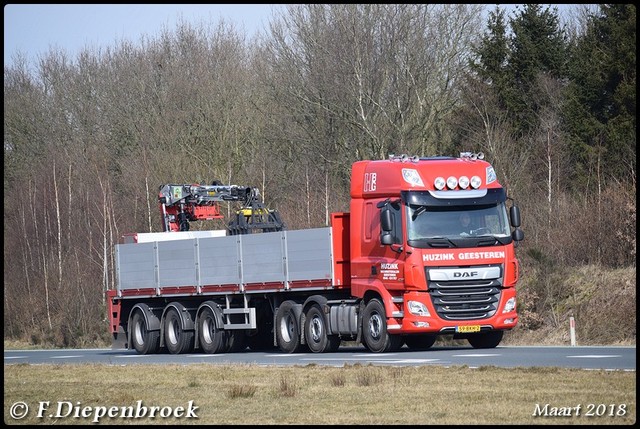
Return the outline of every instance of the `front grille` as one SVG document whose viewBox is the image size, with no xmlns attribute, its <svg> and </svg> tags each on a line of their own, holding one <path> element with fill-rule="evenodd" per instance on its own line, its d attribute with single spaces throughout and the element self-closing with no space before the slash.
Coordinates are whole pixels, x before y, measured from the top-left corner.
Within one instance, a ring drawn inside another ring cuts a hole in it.
<svg viewBox="0 0 640 429">
<path fill-rule="evenodd" d="M 437 313 L 442 319 L 456 321 L 485 319 L 494 315 L 497 310 L 503 283 L 501 266 L 492 265 L 479 267 L 425 267 L 428 289 L 432 303 Z M 455 274 L 473 272 L 479 279 L 453 280 Z"/>
</svg>

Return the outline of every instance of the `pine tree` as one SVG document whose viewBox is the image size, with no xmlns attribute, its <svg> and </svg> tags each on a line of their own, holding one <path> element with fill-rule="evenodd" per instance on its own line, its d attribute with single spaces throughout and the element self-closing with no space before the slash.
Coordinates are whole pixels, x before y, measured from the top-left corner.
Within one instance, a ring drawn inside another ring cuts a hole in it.
<svg viewBox="0 0 640 429">
<path fill-rule="evenodd" d="M 556 79 L 563 79 L 566 75 L 566 43 L 564 32 L 560 27 L 557 8 L 551 9 L 538 4 L 528 4 L 509 21 L 513 33 L 510 38 L 510 54 L 508 68 L 512 81 L 507 98 L 507 106 L 518 129 L 524 132 L 533 129 L 536 125 L 536 118 L 539 108 L 536 85 L 537 80 L 540 74 L 545 74 Z"/>
<path fill-rule="evenodd" d="M 484 83 L 492 87 L 500 103 L 500 108 L 505 109 L 506 105 L 504 98 L 509 85 L 509 75 L 507 67 L 509 59 L 509 51 L 505 13 L 503 9 L 496 7 L 495 11 L 490 11 L 487 26 L 487 30 L 482 37 L 479 45 L 473 49 L 476 58 L 471 63 L 471 68 Z"/>
<path fill-rule="evenodd" d="M 567 126 L 571 133 L 572 148 L 576 162 L 581 166 L 583 174 L 587 175 L 591 165 L 597 164 L 603 175 L 621 180 L 631 179 L 635 183 L 636 158 L 636 6 L 627 4 L 600 5 L 599 13 L 589 16 L 586 32 L 572 46 L 570 69 L 571 84 L 569 88 L 569 97 L 564 110 Z"/>
</svg>

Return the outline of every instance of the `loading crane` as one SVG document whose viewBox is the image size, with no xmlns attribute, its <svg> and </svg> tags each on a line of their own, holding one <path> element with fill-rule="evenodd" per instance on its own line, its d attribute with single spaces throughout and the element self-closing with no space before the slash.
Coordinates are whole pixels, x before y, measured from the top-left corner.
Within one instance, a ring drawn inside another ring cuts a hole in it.
<svg viewBox="0 0 640 429">
<path fill-rule="evenodd" d="M 167 184 L 160 186 L 158 198 L 159 202 L 164 232 L 185 231 L 190 230 L 190 222 L 202 220 L 211 220 L 224 218 L 220 210 L 220 202 L 240 202 L 240 208 L 235 211 L 235 215 L 229 222 L 227 226 L 230 235 L 247 234 L 255 232 L 272 232 L 285 230 L 285 226 L 277 210 L 268 209 L 262 202 L 257 188 L 235 185 L 223 185 L 214 180 L 211 185 L 195 184 Z"/>
</svg>

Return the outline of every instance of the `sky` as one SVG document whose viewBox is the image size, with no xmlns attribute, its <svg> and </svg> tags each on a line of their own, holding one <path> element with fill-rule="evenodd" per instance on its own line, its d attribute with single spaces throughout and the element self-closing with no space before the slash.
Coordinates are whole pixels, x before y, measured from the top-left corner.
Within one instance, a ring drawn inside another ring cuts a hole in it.
<svg viewBox="0 0 640 429">
<path fill-rule="evenodd" d="M 250 37 L 266 29 L 274 8 L 283 5 L 260 4 L 159 4 L 153 5 L 131 4 L 4 4 L 4 65 L 12 65 L 12 56 L 19 51 L 26 55 L 30 62 L 36 61 L 38 57 L 46 55 L 50 49 L 63 50 L 73 59 L 84 47 L 99 48 L 119 45 L 119 41 L 126 40 L 138 42 L 143 34 L 152 37 L 158 35 L 163 28 L 173 29 L 178 21 L 182 20 L 195 24 L 203 22 L 216 24 L 221 18 L 234 24 L 238 30 Z"/>
</svg>

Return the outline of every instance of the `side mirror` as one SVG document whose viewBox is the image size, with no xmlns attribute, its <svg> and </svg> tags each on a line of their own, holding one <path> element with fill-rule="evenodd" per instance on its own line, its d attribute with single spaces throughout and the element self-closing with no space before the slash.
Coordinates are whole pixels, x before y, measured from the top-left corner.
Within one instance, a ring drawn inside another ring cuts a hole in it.
<svg viewBox="0 0 640 429">
<path fill-rule="evenodd" d="M 515 228 L 519 228 L 521 225 L 521 221 L 519 208 L 515 205 L 512 205 L 510 209 L 510 217 L 511 225 Z"/>
<path fill-rule="evenodd" d="M 383 208 L 380 214 L 381 229 L 382 233 L 388 233 L 392 231 L 393 227 L 392 213 L 391 212 L 388 208 Z"/>
</svg>

